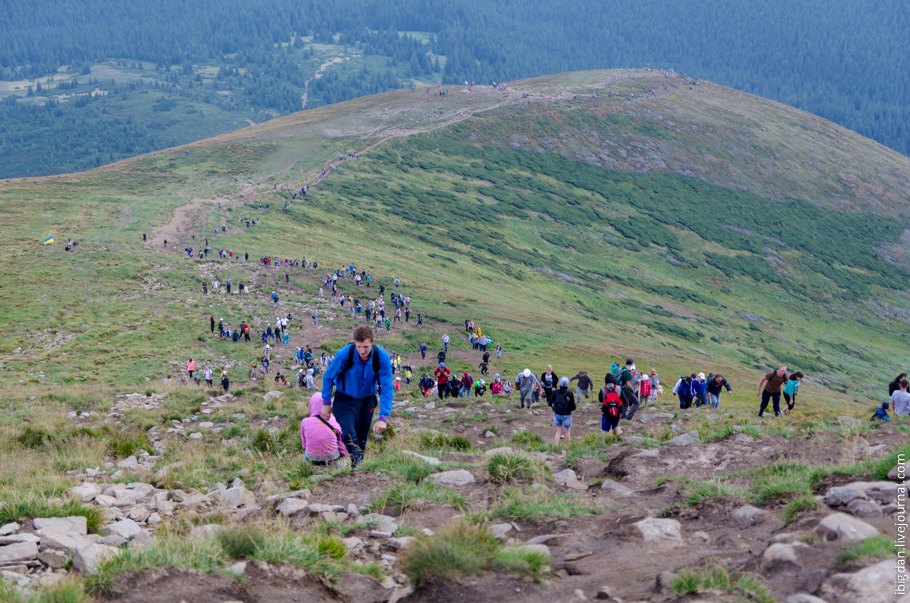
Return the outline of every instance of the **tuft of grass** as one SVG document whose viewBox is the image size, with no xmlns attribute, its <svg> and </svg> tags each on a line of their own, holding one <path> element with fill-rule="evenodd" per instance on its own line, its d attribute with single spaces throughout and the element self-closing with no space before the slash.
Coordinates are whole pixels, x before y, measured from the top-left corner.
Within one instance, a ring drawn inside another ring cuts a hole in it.
<svg viewBox="0 0 910 603">
<path fill-rule="evenodd" d="M 450 435 L 439 433 L 420 433 L 420 447 L 424 450 L 450 450 L 458 452 L 467 452 L 471 451 L 473 447 L 471 441 L 464 436 L 458 435 Z"/>
<path fill-rule="evenodd" d="M 216 539 L 226 555 L 232 559 L 241 559 L 253 557 L 263 546 L 265 539 L 265 535 L 256 530 L 252 530 L 235 526 L 223 527 L 216 532 Z"/>
<path fill-rule="evenodd" d="M 27 448 L 34 449 L 39 449 L 45 446 L 51 439 L 50 433 L 44 429 L 40 428 L 35 428 L 28 426 L 22 432 L 16 439 L 19 444 Z"/>
<path fill-rule="evenodd" d="M 373 503 L 373 508 L 378 511 L 389 510 L 396 514 L 400 514 L 419 505 L 428 503 L 437 504 L 448 504 L 457 509 L 465 509 L 468 505 L 463 496 L 453 489 L 439 486 L 429 482 L 412 483 L 407 482 L 393 485 L 382 493 Z"/>
<path fill-rule="evenodd" d="M 821 506 L 818 500 L 811 494 L 803 494 L 791 500 L 785 505 L 781 515 L 783 521 L 788 525 L 794 522 L 798 518 L 801 513 L 819 508 Z"/>
<path fill-rule="evenodd" d="M 494 504 L 489 510 L 472 516 L 472 520 L 479 521 L 486 521 L 498 518 L 531 522 L 540 522 L 548 519 L 561 518 L 589 515 L 595 515 L 600 512 L 602 508 L 589 502 L 586 498 L 568 493 L 554 493 L 544 490 L 523 490 L 516 487 L 507 487 L 501 493 Z"/>
<path fill-rule="evenodd" d="M 732 575 L 722 568 L 715 567 L 702 572 L 692 571 L 682 572 L 671 581 L 670 588 L 677 596 L 682 597 L 712 591 L 718 591 L 742 597 L 749 601 L 754 601 L 758 603 L 774 603 L 775 599 L 759 578 L 748 574 Z"/>
<path fill-rule="evenodd" d="M 122 431 L 109 434 L 107 438 L 107 448 L 109 453 L 116 458 L 125 458 L 134 455 L 140 450 L 144 450 L 149 453 L 154 452 L 148 434 L 143 431 Z"/>
<path fill-rule="evenodd" d="M 525 456 L 517 454 L 509 454 L 497 453 L 488 460 L 486 468 L 491 480 L 495 483 L 503 484 L 521 481 L 527 481 L 532 480 L 542 473 L 539 467 L 529 458 Z"/>
<path fill-rule="evenodd" d="M 413 583 L 418 584 L 434 578 L 446 580 L 465 575 L 474 575 L 489 571 L 516 573 L 539 578 L 543 573 L 549 559 L 543 554 L 504 547 L 487 527 L 459 522 L 430 537 L 418 537 L 418 541 L 406 550 L 402 558 L 402 567 Z"/>
<path fill-rule="evenodd" d="M 433 466 L 417 458 L 395 451 L 368 457 L 359 465 L 358 470 L 368 472 L 378 471 L 399 476 L 410 482 L 418 483 L 436 470 Z"/>
<path fill-rule="evenodd" d="M 511 442 L 516 445 L 528 448 L 536 448 L 542 446 L 544 443 L 542 437 L 535 433 L 527 431 L 520 431 L 511 437 Z"/>
<path fill-rule="evenodd" d="M 838 558 L 839 563 L 846 564 L 860 560 L 881 560 L 890 558 L 895 555 L 896 548 L 894 543 L 890 537 L 883 534 L 880 534 L 856 543 L 849 545 L 842 550 Z"/>
<path fill-rule="evenodd" d="M 739 488 L 728 486 L 717 481 L 700 481 L 683 478 L 681 489 L 685 497 L 685 501 L 688 506 L 696 506 L 711 500 L 729 501 L 743 500 L 746 496 L 746 492 Z"/>
<path fill-rule="evenodd" d="M 66 579 L 61 582 L 43 589 L 33 594 L 27 594 L 11 586 L 5 584 L 0 579 L 0 602 L 5 603 L 90 603 L 90 598 L 86 593 L 82 583 L 74 579 Z"/>
<path fill-rule="evenodd" d="M 266 429 L 258 429 L 250 441 L 251 449 L 258 452 L 267 454 L 274 453 L 277 449 L 277 444 L 275 439 Z"/>
<path fill-rule="evenodd" d="M 86 505 L 73 499 L 69 499 L 62 502 L 52 502 L 43 497 L 32 495 L 18 496 L 14 495 L 0 497 L 0 524 L 17 521 L 23 518 L 36 518 L 82 516 L 86 518 L 87 528 L 90 533 L 99 533 L 103 520 L 103 513 L 97 508 Z"/>
</svg>

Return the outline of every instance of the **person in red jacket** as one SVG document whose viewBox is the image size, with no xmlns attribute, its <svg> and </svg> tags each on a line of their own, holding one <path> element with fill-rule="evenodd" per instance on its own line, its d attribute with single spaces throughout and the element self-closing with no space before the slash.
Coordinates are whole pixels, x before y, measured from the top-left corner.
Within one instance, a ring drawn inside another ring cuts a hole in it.
<svg viewBox="0 0 910 603">
<path fill-rule="evenodd" d="M 440 362 L 439 366 L 434 372 L 434 377 L 436 377 L 437 383 L 437 397 L 442 398 L 447 397 L 448 393 L 448 389 L 446 385 L 451 375 L 450 369 L 446 366 L 444 362 Z"/>
</svg>

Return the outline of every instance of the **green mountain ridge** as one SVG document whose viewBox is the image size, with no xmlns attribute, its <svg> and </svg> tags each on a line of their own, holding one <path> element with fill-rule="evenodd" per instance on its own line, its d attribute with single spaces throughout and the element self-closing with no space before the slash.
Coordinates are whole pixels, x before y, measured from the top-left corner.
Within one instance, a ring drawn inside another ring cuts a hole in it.
<svg viewBox="0 0 910 603">
<path fill-rule="evenodd" d="M 597 374 L 629 353 L 669 378 L 695 369 L 721 371 L 748 390 L 763 369 L 782 361 L 809 374 L 808 403 L 839 404 L 881 398 L 881 382 L 907 366 L 909 358 L 893 320 L 910 312 L 904 221 L 910 213 L 910 159 L 827 121 L 776 103 L 706 83 L 644 69 L 571 73 L 511 83 L 506 89 L 448 87 L 445 97 L 422 91 L 395 91 L 288 116 L 218 137 L 68 176 L 0 181 L 0 205 L 7 216 L 0 242 L 6 261 L 0 287 L 0 322 L 10 336 L 0 344 L 3 389 L 24 385 L 123 387 L 178 374 L 187 355 L 226 366 L 241 380 L 253 350 L 201 337 L 210 312 L 229 320 L 271 320 L 268 304 L 202 296 L 198 282 L 214 275 L 255 283 L 257 300 L 279 285 L 277 272 L 264 281 L 254 260 L 263 255 L 316 258 L 326 271 L 353 262 L 386 283 L 397 275 L 429 320 L 425 333 L 403 328 L 379 339 L 384 346 L 409 352 L 423 339 L 435 346 L 441 333 L 472 317 L 506 349 L 503 373 L 552 362 L 560 374 L 583 367 Z M 345 338 L 352 322 L 333 307 L 313 301 L 314 277 L 292 274 L 293 286 L 282 296 L 298 317 L 315 304 L 334 316 L 336 334 L 320 342 L 327 349 Z M 252 262 L 188 260 L 178 250 L 225 223 L 230 228 L 211 244 L 250 254 Z M 313 185 L 305 199 L 280 210 L 289 193 L 305 183 Z M 64 254 L 59 246 L 68 236 L 80 241 L 78 254 Z M 244 217 L 259 217 L 262 225 L 247 230 L 240 224 Z M 47 234 L 57 234 L 56 246 L 38 245 Z"/>
</svg>

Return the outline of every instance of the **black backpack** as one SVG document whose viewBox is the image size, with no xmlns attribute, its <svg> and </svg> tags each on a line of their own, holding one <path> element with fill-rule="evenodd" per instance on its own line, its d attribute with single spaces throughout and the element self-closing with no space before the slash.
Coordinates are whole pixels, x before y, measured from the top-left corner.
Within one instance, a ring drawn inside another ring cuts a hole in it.
<svg viewBox="0 0 910 603">
<path fill-rule="evenodd" d="M 354 355 L 357 348 L 353 342 L 349 344 L 349 351 L 348 356 L 339 374 L 339 379 L 341 383 L 341 388 L 345 390 L 345 376 L 348 370 L 354 366 Z M 378 346 L 373 345 L 375 349 L 371 350 L 372 366 L 377 386 L 377 396 L 381 391 L 381 384 L 379 379 L 380 361 L 378 351 Z"/>
<path fill-rule="evenodd" d="M 561 388 L 555 392 L 550 403 L 554 413 L 560 415 L 568 415 L 574 410 L 571 398 L 572 394 L 566 389 L 564 390 Z"/>
</svg>

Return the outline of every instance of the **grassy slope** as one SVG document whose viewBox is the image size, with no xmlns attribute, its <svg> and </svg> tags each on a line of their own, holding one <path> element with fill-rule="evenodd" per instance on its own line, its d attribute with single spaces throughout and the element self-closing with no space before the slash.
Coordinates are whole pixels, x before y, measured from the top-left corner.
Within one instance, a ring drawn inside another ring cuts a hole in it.
<svg viewBox="0 0 910 603">
<path fill-rule="evenodd" d="M 573 74 L 515 84 L 511 93 L 451 90 L 445 99 L 414 92 L 394 92 L 291 116 L 178 149 L 165 151 L 74 176 L 0 182 L 0 204 L 7 218 L 0 228 L 0 249 L 7 260 L 0 281 L 0 322 L 8 336 L 0 344 L 3 390 L 23 396 L 39 389 L 38 382 L 126 387 L 174 374 L 187 354 L 232 366 L 238 379 L 250 353 L 199 339 L 202 318 L 215 311 L 240 319 L 233 301 L 214 302 L 199 295 L 200 268 L 176 254 L 142 248 L 140 234 L 168 222 L 175 209 L 196 199 L 230 198 L 236 204 L 208 217 L 208 227 L 255 211 L 239 203 L 281 202 L 271 185 L 304 183 L 342 152 L 374 148 L 314 188 L 307 204 L 296 204 L 291 214 L 261 214 L 265 227 L 228 235 L 224 245 L 251 254 L 316 257 L 325 268 L 353 261 L 387 281 L 399 274 L 432 321 L 427 339 L 440 335 L 431 325 L 457 324 L 470 315 L 507 348 L 507 373 L 552 362 L 560 374 L 584 367 L 601 374 L 611 361 L 631 353 L 669 377 L 694 368 L 721 370 L 733 378 L 744 400 L 762 367 L 780 360 L 836 378 L 857 378 L 856 383 L 805 388 L 806 400 L 835 404 L 882 394 L 873 387 L 910 361 L 888 325 L 865 309 L 864 300 L 877 297 L 904 309 L 910 305 L 906 292 L 879 288 L 860 253 L 895 242 L 900 230 L 873 216 L 831 214 L 842 222 L 869 218 L 874 235 L 845 251 L 842 267 L 820 255 L 814 222 L 804 224 L 802 248 L 780 249 L 784 270 L 794 283 L 759 286 L 745 271 L 730 270 L 730 278 L 707 263 L 709 256 L 748 256 L 753 268 L 764 262 L 760 236 L 779 236 L 777 230 L 709 243 L 645 202 L 656 199 L 676 209 L 704 200 L 703 215 L 716 216 L 725 210 L 726 193 L 690 176 L 757 194 L 735 198 L 737 203 L 769 204 L 768 198 L 802 198 L 786 208 L 812 217 L 816 207 L 854 212 L 868 208 L 890 217 L 907 217 L 910 207 L 901 187 L 910 172 L 910 160 L 828 123 L 774 103 L 702 83 L 696 87 L 652 73 L 619 71 Z M 612 227 L 630 216 L 679 239 L 678 250 L 649 245 Z M 48 232 L 80 240 L 79 255 L 36 244 Z M 661 178 L 616 174 L 600 168 L 669 173 Z M 460 124 L 409 140 L 385 141 L 452 123 Z M 415 334 L 393 334 L 392 347 L 415 345 Z M 45 328 L 71 337 L 52 350 Z M 565 282 L 539 270 L 550 267 L 582 282 Z M 230 267 L 235 280 L 249 278 L 249 267 Z M 741 312 L 757 313 L 769 324 L 747 323 Z M 864 275 L 853 294 L 846 274 Z M 831 265 L 843 288 L 820 269 Z M 412 219 L 430 214 L 430 225 L 416 226 Z M 807 289 L 822 292 L 813 299 L 798 292 Z M 734 216 L 748 229 L 749 213 Z M 590 167 L 561 160 L 584 159 Z M 439 233 L 423 241 L 415 234 Z"/>
</svg>

